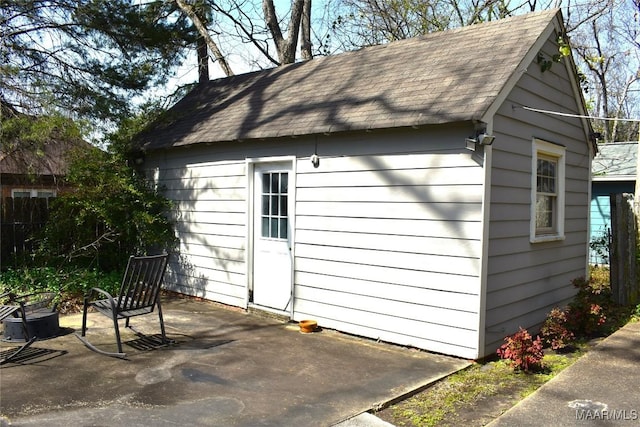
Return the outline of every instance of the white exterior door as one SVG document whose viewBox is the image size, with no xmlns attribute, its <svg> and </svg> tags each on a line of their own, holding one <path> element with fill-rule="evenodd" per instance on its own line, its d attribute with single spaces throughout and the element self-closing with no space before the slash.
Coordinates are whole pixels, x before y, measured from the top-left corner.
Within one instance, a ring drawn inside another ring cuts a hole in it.
<svg viewBox="0 0 640 427">
<path fill-rule="evenodd" d="M 292 168 L 290 163 L 272 163 L 262 165 L 256 164 L 254 168 L 254 206 L 253 213 L 254 217 L 253 236 L 253 285 L 252 302 L 256 305 L 281 311 L 285 311 L 290 305 L 292 286 L 291 223 L 289 218 L 293 202 L 289 189 Z"/>
</svg>

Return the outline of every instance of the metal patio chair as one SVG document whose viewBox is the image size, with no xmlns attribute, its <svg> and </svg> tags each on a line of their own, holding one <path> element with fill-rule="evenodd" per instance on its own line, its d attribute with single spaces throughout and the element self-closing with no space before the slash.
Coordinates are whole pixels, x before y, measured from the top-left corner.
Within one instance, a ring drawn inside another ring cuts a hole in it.
<svg viewBox="0 0 640 427">
<path fill-rule="evenodd" d="M 7 292 L 0 295 L 0 301 L 7 301 L 0 306 L 0 322 L 11 317 L 20 319 L 23 332 L 24 343 L 13 350 L 9 350 L 3 351 L 0 360 L 0 365 L 9 362 L 15 358 L 34 343 L 38 338 L 35 332 L 32 333 L 28 326 L 28 320 L 29 316 L 41 312 L 54 312 L 56 309 L 55 303 L 51 308 L 50 306 L 56 294 L 45 292 L 35 293 L 20 295 L 16 295 L 10 292 Z M 5 329 L 8 327 L 5 321 Z"/>
<path fill-rule="evenodd" d="M 89 349 L 108 356 L 126 358 L 126 354 L 122 349 L 118 320 L 122 319 L 126 320 L 125 326 L 133 330 L 129 323 L 131 317 L 150 314 L 157 308 L 159 319 L 163 344 L 171 343 L 166 336 L 161 306 L 159 297 L 162 283 L 168 260 L 168 254 L 151 256 L 130 257 L 124 275 L 119 293 L 116 297 L 99 288 L 92 288 L 84 297 L 81 335 L 75 334 Z M 89 342 L 86 337 L 87 328 L 86 324 L 89 307 L 93 307 L 102 314 L 112 319 L 117 343 L 118 352 L 107 352 L 96 347 Z M 102 295 L 103 299 L 91 300 L 96 295 Z"/>
</svg>

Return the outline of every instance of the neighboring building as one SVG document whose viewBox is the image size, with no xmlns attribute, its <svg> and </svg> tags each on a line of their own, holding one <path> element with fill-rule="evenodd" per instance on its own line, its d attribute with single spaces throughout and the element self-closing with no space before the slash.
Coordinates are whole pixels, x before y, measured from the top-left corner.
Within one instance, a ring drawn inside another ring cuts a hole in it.
<svg viewBox="0 0 640 427">
<path fill-rule="evenodd" d="M 590 231 L 590 242 L 607 242 L 611 229 L 611 211 L 610 198 L 611 194 L 620 194 L 625 193 L 634 194 L 637 170 L 638 142 L 613 142 L 599 145 L 599 151 L 593 161 L 592 168 L 591 222 Z M 607 264 L 608 260 L 601 257 L 596 250 L 592 249 L 590 253 L 590 262 L 594 264 Z"/>
<path fill-rule="evenodd" d="M 314 319 L 323 327 L 466 358 L 479 358 L 494 353 L 505 337 L 521 327 L 538 327 L 552 308 L 569 302 L 576 291 L 569 281 L 587 273 L 591 160 L 596 150 L 588 120 L 534 112 L 531 108 L 586 115 L 572 57 L 551 60 L 559 53 L 558 38 L 565 33 L 560 12 L 554 10 L 510 18 L 200 84 L 170 110 L 163 120 L 138 137 L 146 156 L 144 167 L 175 203 L 180 250 L 165 281 L 170 289 L 244 308 L 251 307 L 287 315 L 293 320 Z"/>
<path fill-rule="evenodd" d="M 55 197 L 63 186 L 61 179 L 66 173 L 68 163 L 65 155 L 70 148 L 76 144 L 65 141 L 53 141 L 45 144 L 38 151 L 26 150 L 18 150 L 7 153 L 0 151 L 0 185 L 2 198 L 10 197 L 17 198 L 25 197 L 30 198 L 46 198 Z"/>
<path fill-rule="evenodd" d="M 11 141 L 3 140 L 0 146 L 0 195 L 2 199 L 9 197 L 16 198 L 46 198 L 55 197 L 64 186 L 61 179 L 67 172 L 69 161 L 68 154 L 74 149 L 94 149 L 90 144 L 78 138 L 72 140 L 60 137 L 41 143 L 26 141 Z M 22 115 L 11 107 L 2 103 L 1 107 L 3 117 L 12 117 Z"/>
<path fill-rule="evenodd" d="M 20 140 L 13 141 L 4 134 L 0 150 L 0 267 L 5 268 L 14 264 L 19 257 L 33 252 L 33 241 L 29 238 L 44 226 L 48 216 L 49 200 L 62 192 L 71 190 L 65 184 L 63 179 L 67 172 L 69 164 L 69 152 L 78 149 L 97 149 L 81 139 L 54 138 L 43 143 Z M 2 118 L 15 117 L 21 115 L 16 110 L 1 102 Z M 29 120 L 28 116 L 22 115 L 19 119 Z"/>
</svg>

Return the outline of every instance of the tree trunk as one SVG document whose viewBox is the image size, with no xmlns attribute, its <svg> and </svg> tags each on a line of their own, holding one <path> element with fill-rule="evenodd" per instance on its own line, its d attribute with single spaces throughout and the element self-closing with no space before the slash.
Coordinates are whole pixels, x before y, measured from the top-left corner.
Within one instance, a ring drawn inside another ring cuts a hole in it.
<svg viewBox="0 0 640 427">
<path fill-rule="evenodd" d="M 284 39 L 277 17 L 273 0 L 263 0 L 262 4 L 265 21 L 270 31 L 277 49 L 280 65 L 294 63 L 296 55 L 296 51 L 301 24 L 303 20 L 303 10 L 310 14 L 311 6 L 311 0 L 295 0 L 292 4 L 289 24 L 287 30 L 287 39 Z M 303 28 L 303 38 L 308 37 L 308 43 L 302 42 L 303 49 L 307 49 L 306 45 L 309 45 L 308 49 L 310 54 L 310 34 L 305 35 L 305 32 Z"/>
<path fill-rule="evenodd" d="M 232 76 L 234 74 L 229 65 L 216 44 L 210 36 L 206 27 L 194 11 L 192 7 L 183 0 L 175 0 L 179 8 L 189 17 L 200 34 L 204 39 L 208 48 L 213 54 L 215 58 L 219 63 L 226 76 Z"/>
<path fill-rule="evenodd" d="M 208 48 L 205 40 L 203 37 L 199 37 L 197 43 L 198 70 L 199 79 L 199 83 L 204 83 L 209 81 L 209 74 L 208 61 L 209 57 L 208 52 Z"/>
<path fill-rule="evenodd" d="M 310 29 L 311 23 L 311 0 L 304 0 L 303 10 L 302 14 L 301 31 L 301 55 L 303 60 L 308 60 L 312 59 L 311 31 Z"/>
</svg>

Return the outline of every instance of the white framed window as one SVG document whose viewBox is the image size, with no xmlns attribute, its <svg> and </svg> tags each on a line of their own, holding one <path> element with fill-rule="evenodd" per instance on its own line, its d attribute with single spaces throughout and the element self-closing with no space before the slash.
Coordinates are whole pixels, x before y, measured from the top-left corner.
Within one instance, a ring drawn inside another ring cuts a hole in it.
<svg viewBox="0 0 640 427">
<path fill-rule="evenodd" d="M 47 198 L 56 197 L 56 190 L 40 189 L 12 189 L 12 198 Z"/>
<path fill-rule="evenodd" d="M 565 195 L 565 147 L 545 141 L 534 139 L 532 157 L 532 173 L 531 216 L 530 239 L 532 243 L 564 239 Z"/>
</svg>

